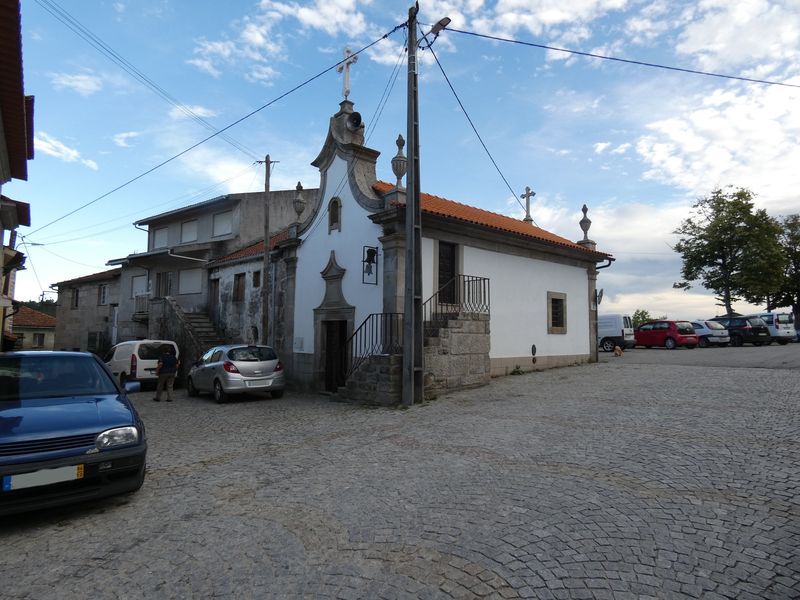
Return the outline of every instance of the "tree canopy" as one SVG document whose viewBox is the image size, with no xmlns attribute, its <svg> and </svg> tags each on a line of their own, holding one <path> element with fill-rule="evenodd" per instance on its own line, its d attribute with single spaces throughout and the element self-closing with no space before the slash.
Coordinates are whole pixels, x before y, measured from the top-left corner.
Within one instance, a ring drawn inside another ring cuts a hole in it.
<svg viewBox="0 0 800 600">
<path fill-rule="evenodd" d="M 735 191 L 718 189 L 693 205 L 693 212 L 674 233 L 681 236 L 674 250 L 682 255 L 683 263 L 681 273 L 684 280 L 673 285 L 678 288 L 689 289 L 694 281 L 700 281 L 704 287 L 715 292 L 717 301 L 728 313 L 732 313 L 732 303 L 742 299 L 757 303 L 777 293 L 783 283 L 786 258 L 780 243 L 781 225 L 762 209 L 754 210 L 753 192 L 741 187 Z"/>
<path fill-rule="evenodd" d="M 785 260 L 785 268 L 783 282 L 779 290 L 768 302 L 768 309 L 780 307 L 791 307 L 797 319 L 800 314 L 800 215 L 794 214 L 786 217 L 781 222 L 782 230 L 779 238 L 779 242 L 783 251 Z"/>
</svg>

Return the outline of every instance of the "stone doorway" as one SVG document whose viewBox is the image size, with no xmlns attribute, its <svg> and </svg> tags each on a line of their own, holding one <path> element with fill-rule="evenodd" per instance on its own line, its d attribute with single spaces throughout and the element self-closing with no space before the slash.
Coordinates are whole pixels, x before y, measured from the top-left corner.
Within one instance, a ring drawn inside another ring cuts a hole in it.
<svg viewBox="0 0 800 600">
<path fill-rule="evenodd" d="M 348 333 L 347 321 L 340 320 L 323 321 L 324 335 L 324 370 L 325 391 L 336 392 L 340 386 L 344 385 L 347 367 L 347 357 L 343 351 Z"/>
</svg>

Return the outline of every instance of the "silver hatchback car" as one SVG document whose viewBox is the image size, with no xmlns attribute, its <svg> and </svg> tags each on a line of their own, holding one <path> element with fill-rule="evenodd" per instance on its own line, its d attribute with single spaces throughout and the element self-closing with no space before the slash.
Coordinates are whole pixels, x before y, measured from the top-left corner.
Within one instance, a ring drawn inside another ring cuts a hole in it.
<svg viewBox="0 0 800 600">
<path fill-rule="evenodd" d="M 269 392 L 273 398 L 279 398 L 283 395 L 285 387 L 285 379 L 283 367 L 275 351 L 270 346 L 237 344 L 218 346 L 209 349 L 189 370 L 187 382 L 187 391 L 190 396 L 195 396 L 202 392 L 211 392 L 218 403 L 224 402 L 230 395 L 257 392 Z"/>
</svg>

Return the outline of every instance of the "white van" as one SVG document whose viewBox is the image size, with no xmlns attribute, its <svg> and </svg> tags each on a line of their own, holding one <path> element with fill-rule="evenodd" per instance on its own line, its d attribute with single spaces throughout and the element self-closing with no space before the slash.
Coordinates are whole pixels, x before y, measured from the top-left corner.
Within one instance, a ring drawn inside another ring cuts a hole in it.
<svg viewBox="0 0 800 600">
<path fill-rule="evenodd" d="M 618 346 L 623 349 L 633 348 L 635 344 L 633 325 L 631 317 L 625 314 L 602 314 L 598 316 L 598 346 L 607 352 L 613 351 L 614 347 Z"/>
<path fill-rule="evenodd" d="M 163 354 L 165 346 L 172 346 L 176 357 L 180 357 L 176 342 L 168 340 L 133 340 L 119 343 L 111 348 L 104 359 L 105 364 L 109 367 L 115 377 L 117 377 L 122 385 L 127 381 L 153 382 L 157 381 L 156 369 L 159 358 Z"/>
<path fill-rule="evenodd" d="M 796 334 L 794 326 L 794 315 L 791 313 L 762 312 L 745 316 L 749 317 L 760 317 L 767 325 L 773 341 L 778 343 L 784 345 L 792 341 L 796 338 Z"/>
</svg>

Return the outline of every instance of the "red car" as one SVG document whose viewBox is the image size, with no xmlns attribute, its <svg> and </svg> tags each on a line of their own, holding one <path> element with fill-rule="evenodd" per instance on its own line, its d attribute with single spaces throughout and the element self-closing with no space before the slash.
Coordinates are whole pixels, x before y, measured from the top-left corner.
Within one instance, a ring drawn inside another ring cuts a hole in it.
<svg viewBox="0 0 800 600">
<path fill-rule="evenodd" d="M 634 332 L 636 345 L 648 348 L 655 346 L 664 347 L 668 349 L 673 349 L 679 346 L 684 346 L 692 350 L 698 345 L 699 340 L 691 323 L 687 321 L 661 320 L 656 320 L 643 323 Z"/>
</svg>

